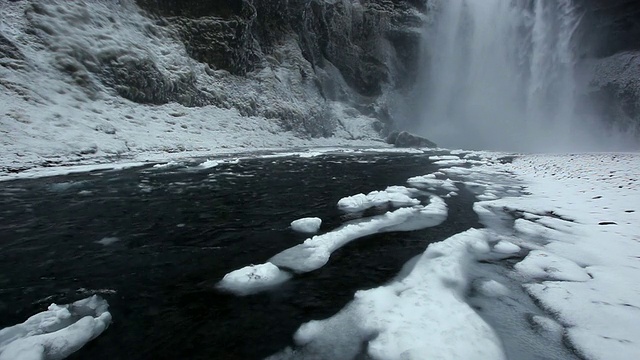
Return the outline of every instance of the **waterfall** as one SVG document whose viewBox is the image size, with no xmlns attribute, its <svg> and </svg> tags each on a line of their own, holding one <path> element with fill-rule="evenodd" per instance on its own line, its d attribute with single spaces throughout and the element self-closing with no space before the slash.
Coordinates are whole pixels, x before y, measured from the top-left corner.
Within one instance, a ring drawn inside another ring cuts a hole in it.
<svg viewBox="0 0 640 360">
<path fill-rule="evenodd" d="M 523 151 L 534 150 L 567 149 L 580 142 L 583 125 L 578 126 L 575 113 L 576 105 L 572 38 L 580 19 L 570 0 L 427 0 L 432 18 L 425 30 L 423 56 L 424 71 L 422 81 L 425 86 L 422 96 L 422 116 L 415 130 L 445 147 Z"/>
</svg>

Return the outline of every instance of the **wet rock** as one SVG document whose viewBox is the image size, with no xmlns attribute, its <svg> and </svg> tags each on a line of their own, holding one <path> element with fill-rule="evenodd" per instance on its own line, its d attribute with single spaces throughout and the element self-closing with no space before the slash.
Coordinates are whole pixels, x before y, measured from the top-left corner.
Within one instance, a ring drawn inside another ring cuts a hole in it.
<svg viewBox="0 0 640 360">
<path fill-rule="evenodd" d="M 400 132 L 392 132 L 386 139 L 387 143 L 392 144 L 396 147 L 407 148 L 413 147 L 418 148 L 428 147 L 429 148 L 434 148 L 438 146 L 429 140 L 423 137 L 415 135 L 405 131 Z"/>
</svg>

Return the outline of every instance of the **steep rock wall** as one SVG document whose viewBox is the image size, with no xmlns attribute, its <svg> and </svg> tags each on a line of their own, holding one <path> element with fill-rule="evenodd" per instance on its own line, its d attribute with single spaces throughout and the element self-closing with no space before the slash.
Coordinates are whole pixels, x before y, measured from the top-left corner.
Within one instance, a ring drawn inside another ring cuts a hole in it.
<svg viewBox="0 0 640 360">
<path fill-rule="evenodd" d="M 632 135 L 640 136 L 640 2 L 633 0 L 593 0 L 575 3 L 582 8 L 584 13 L 581 27 L 578 31 L 577 43 L 579 54 L 582 60 L 581 68 L 585 74 L 588 91 L 586 99 L 598 115 L 611 125 Z"/>
<path fill-rule="evenodd" d="M 281 0 L 230 0 L 205 2 L 193 0 L 136 0 L 137 4 L 178 34 L 190 56 L 216 70 L 227 71 L 230 76 L 243 77 L 252 81 L 263 81 L 264 71 L 287 72 L 301 83 L 307 83 L 308 98 L 315 98 L 318 104 L 314 118 L 330 120 L 320 128 L 331 129 L 334 116 L 319 104 L 335 101 L 347 104 L 363 114 L 388 123 L 390 119 L 386 95 L 390 92 L 406 90 L 412 86 L 417 65 L 423 6 L 422 1 Z M 283 119 L 291 128 L 304 115 L 287 108 L 267 109 L 258 101 L 253 111 L 258 114 Z"/>
</svg>

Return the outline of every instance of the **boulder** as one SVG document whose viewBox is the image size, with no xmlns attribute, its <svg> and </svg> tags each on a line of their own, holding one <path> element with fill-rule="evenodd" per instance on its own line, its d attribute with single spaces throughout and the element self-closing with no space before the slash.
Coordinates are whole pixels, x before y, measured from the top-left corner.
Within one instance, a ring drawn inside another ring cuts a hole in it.
<svg viewBox="0 0 640 360">
<path fill-rule="evenodd" d="M 390 134 L 387 138 L 387 142 L 394 145 L 395 147 L 406 148 L 424 148 L 422 147 L 434 148 L 438 146 L 431 141 L 423 137 L 404 131 L 398 133 L 396 132 Z"/>
</svg>

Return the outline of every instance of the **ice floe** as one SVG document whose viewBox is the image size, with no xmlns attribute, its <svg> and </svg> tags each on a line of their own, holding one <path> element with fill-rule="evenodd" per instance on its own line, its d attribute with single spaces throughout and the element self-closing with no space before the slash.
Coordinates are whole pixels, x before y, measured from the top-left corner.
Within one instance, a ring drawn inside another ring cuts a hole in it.
<svg viewBox="0 0 640 360">
<path fill-rule="evenodd" d="M 49 306 L 48 310 L 32 316 L 23 323 L 0 330 L 0 360 L 56 360 L 65 358 L 78 350 L 88 342 L 100 335 L 109 325 L 111 321 L 111 315 L 108 311 L 108 305 L 106 301 L 95 295 L 65 306 L 53 304 Z"/>
<path fill-rule="evenodd" d="M 502 345 L 494 330 L 464 301 L 467 285 L 466 266 L 475 258 L 470 248 L 483 248 L 478 242 L 486 242 L 486 234 L 481 230 L 471 229 L 440 242 L 429 245 L 427 249 L 417 260 L 410 271 L 389 284 L 369 290 L 357 291 L 354 300 L 338 313 L 328 319 L 308 322 L 300 327 L 294 336 L 296 348 L 284 350 L 270 359 L 318 358 L 329 359 L 351 359 L 362 353 L 368 358 L 381 359 L 505 359 Z"/>
<path fill-rule="evenodd" d="M 234 293 L 238 295 L 247 295 L 265 290 L 275 286 L 288 280 L 291 276 L 288 272 L 281 270 L 276 266 L 269 262 L 264 264 L 252 265 L 236 270 L 225 275 L 221 281 L 216 285 L 220 289 Z"/>
<path fill-rule="evenodd" d="M 396 207 L 417 205 L 421 204 L 419 200 L 411 197 L 408 195 L 415 193 L 415 189 L 411 189 L 400 186 L 392 186 L 383 191 L 372 191 L 366 195 L 362 193 L 340 199 L 337 204 L 339 209 L 346 212 L 360 212 L 372 207 L 384 205 L 389 203 Z"/>
<path fill-rule="evenodd" d="M 300 273 L 312 271 L 324 266 L 329 260 L 331 253 L 348 243 L 359 238 L 380 232 L 401 231 L 411 231 L 438 225 L 447 218 L 447 207 L 443 200 L 436 196 L 431 196 L 430 203 L 426 206 L 419 205 L 411 207 L 402 208 L 369 218 L 356 220 L 327 233 L 309 238 L 303 243 L 283 251 L 270 259 L 273 264 Z"/>
<path fill-rule="evenodd" d="M 322 221 L 319 217 L 308 217 L 307 218 L 303 218 L 295 220 L 291 222 L 291 226 L 292 230 L 299 232 L 306 233 L 316 233 L 319 229 L 321 225 Z"/>
</svg>

